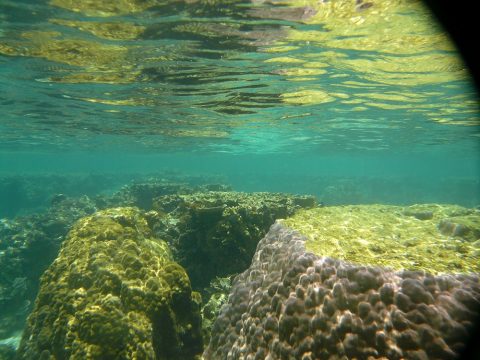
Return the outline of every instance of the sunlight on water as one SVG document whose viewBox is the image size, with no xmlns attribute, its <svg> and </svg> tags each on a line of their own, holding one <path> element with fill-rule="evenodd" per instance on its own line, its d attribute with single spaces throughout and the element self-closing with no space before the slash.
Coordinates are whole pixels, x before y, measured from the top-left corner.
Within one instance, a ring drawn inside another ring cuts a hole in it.
<svg viewBox="0 0 480 360">
<path fill-rule="evenodd" d="M 437 25 L 419 0 L 393 0 L 377 2 L 331 1 L 287 1 L 277 2 L 195 1 L 179 2 L 157 1 L 79 1 L 53 0 L 48 3 L 2 2 L 4 22 L 0 36 L 1 71 L 0 86 L 6 90 L 12 81 L 18 85 L 2 98 L 2 148 L 30 149 L 38 146 L 48 149 L 85 149 L 96 147 L 114 150 L 127 144 L 134 150 L 146 151 L 153 149 L 170 152 L 184 149 L 195 138 L 194 151 L 224 151 L 234 153 L 280 151 L 326 151 L 364 149 L 401 151 L 429 144 L 452 144 L 471 153 L 478 136 L 479 119 L 474 91 L 469 83 L 468 73 L 445 32 Z M 263 147 L 251 137 L 257 131 L 276 139 L 274 147 Z M 347 145 L 341 131 L 346 126 L 351 129 Z"/>
</svg>

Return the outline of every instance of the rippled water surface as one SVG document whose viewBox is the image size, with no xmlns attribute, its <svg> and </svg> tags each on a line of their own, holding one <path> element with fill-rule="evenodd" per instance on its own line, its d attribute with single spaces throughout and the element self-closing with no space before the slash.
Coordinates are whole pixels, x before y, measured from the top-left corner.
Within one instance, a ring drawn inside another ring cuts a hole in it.
<svg viewBox="0 0 480 360">
<path fill-rule="evenodd" d="M 0 1 L 0 99 L 2 114 L 0 121 L 0 144 L 2 151 L 75 150 L 119 150 L 165 153 L 178 151 L 215 152 L 242 154 L 282 152 L 320 154 L 348 151 L 411 151 L 435 148 L 471 153 L 477 151 L 479 128 L 478 104 L 465 67 L 446 33 L 437 25 L 421 2 L 409 0 L 357 1 L 349 0 L 313 1 L 213 0 L 161 1 L 154 0 L 88 1 L 57 0 L 45 1 L 5 1 Z"/>
</svg>

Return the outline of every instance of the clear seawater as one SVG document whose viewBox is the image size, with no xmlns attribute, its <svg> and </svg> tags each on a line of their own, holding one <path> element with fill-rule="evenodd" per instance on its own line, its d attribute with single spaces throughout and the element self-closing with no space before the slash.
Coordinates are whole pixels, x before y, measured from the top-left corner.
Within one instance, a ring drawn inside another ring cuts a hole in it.
<svg viewBox="0 0 480 360">
<path fill-rule="evenodd" d="M 56 175 L 76 177 L 92 174 L 109 174 L 124 179 L 168 173 L 217 177 L 239 191 L 275 191 L 313 195 L 326 204 L 377 203 L 399 204 L 450 203 L 473 207 L 480 205 L 480 121 L 478 96 L 463 61 L 446 33 L 419 0 L 386 0 L 374 3 L 349 0 L 242 0 L 148 0 L 96 1 L 74 0 L 0 0 L 0 179 Z M 12 193 L 5 186 L 0 194 L 0 217 L 12 217 L 30 210 L 19 205 L 21 193 Z M 90 183 L 88 189 L 76 188 L 76 194 L 94 192 Z M 117 180 L 111 189 L 122 185 Z"/>
<path fill-rule="evenodd" d="M 428 199 L 409 197 L 402 202 L 442 201 L 447 194 L 435 185 L 479 180 L 479 125 L 478 100 L 467 70 L 446 33 L 419 1 L 383 1 L 370 7 L 357 5 L 352 1 L 221 1 L 217 0 L 96 2 L 60 0 L 42 1 L 6 1 L 0 1 L 0 138 L 0 173 L 154 172 L 169 169 L 190 173 L 213 173 L 225 175 L 238 190 L 272 190 L 312 192 L 301 186 L 311 183 L 306 177 L 350 177 L 367 187 L 374 178 L 389 180 L 403 179 L 403 184 L 428 183 L 439 192 L 429 194 Z M 465 195 L 460 188 L 457 195 L 445 200 L 472 205 L 480 203 L 480 188 L 477 181 Z M 386 191 L 371 201 L 391 201 Z"/>
</svg>

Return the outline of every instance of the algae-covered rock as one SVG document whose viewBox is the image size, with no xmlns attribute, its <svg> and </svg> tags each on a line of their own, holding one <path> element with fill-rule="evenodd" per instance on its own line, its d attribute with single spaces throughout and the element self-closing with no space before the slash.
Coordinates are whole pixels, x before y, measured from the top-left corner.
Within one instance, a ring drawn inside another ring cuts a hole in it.
<svg viewBox="0 0 480 360">
<path fill-rule="evenodd" d="M 337 206 L 311 209 L 299 212 L 294 216 L 284 221 L 285 225 L 300 232 L 309 238 L 306 244 L 307 250 L 321 256 L 327 256 L 359 264 L 380 265 L 395 269 L 424 270 L 431 273 L 457 273 L 480 272 L 479 245 L 478 239 L 480 232 L 480 211 L 452 205 L 423 204 L 406 207 L 379 205 Z"/>
<path fill-rule="evenodd" d="M 98 212 L 77 222 L 68 235 L 57 258 L 42 276 L 40 290 L 18 351 L 20 359 L 192 359 L 202 350 L 199 307 L 192 299 L 190 283 L 184 269 L 173 261 L 167 244 L 152 237 L 146 221 L 136 208 L 115 208 Z"/>
<path fill-rule="evenodd" d="M 394 271 L 384 267 L 353 264 L 347 261 L 320 256 L 308 252 L 304 244 L 310 240 L 277 221 L 259 243 L 250 268 L 235 278 L 228 300 L 214 324 L 210 343 L 204 353 L 204 360 L 245 359 L 405 359 L 409 360 L 428 359 L 456 359 L 462 351 L 471 333 L 475 316 L 479 314 L 480 298 L 480 278 L 478 274 L 460 275 L 433 275 L 423 271 Z M 326 223 L 327 216 L 322 222 L 314 223 L 312 230 L 324 225 L 326 230 L 333 223 Z"/>
<path fill-rule="evenodd" d="M 258 242 L 265 234 L 276 219 L 289 217 L 302 207 L 311 207 L 316 205 L 315 197 L 309 196 L 298 196 L 276 193 L 250 193 L 215 191 L 208 191 L 190 194 L 163 196 L 153 200 L 153 207 L 158 213 L 164 215 L 157 216 L 158 223 L 154 227 L 158 237 L 167 240 L 172 247 L 175 257 L 180 264 L 186 268 L 194 287 L 205 288 L 214 277 L 222 277 L 243 271 L 248 267 Z"/>
</svg>

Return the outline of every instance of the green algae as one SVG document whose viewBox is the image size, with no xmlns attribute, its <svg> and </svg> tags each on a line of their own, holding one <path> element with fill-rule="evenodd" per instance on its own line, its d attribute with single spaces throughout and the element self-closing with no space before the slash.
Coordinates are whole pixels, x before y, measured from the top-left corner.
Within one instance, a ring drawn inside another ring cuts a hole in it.
<svg viewBox="0 0 480 360">
<path fill-rule="evenodd" d="M 432 273 L 459 273 L 480 272 L 479 249 L 480 211 L 449 205 L 425 204 L 405 207 L 382 205 L 337 206 L 298 211 L 292 218 L 281 221 L 287 226 L 298 231 L 307 237 L 306 250 L 321 256 L 326 256 L 344 260 L 359 264 L 384 266 L 399 270 L 422 270 Z M 447 222 L 453 224 L 450 228 L 463 224 L 460 231 L 444 231 L 441 224 Z"/>
</svg>

